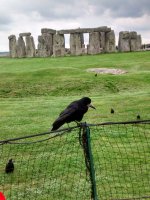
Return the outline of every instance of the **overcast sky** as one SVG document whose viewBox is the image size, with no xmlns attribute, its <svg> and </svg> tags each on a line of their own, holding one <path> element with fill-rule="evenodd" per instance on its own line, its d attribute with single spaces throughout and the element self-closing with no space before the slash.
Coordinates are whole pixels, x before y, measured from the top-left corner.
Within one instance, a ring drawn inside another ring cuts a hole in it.
<svg viewBox="0 0 150 200">
<path fill-rule="evenodd" d="M 89 28 L 103 26 L 107 26 L 112 28 L 115 32 L 117 41 L 118 41 L 118 35 L 120 31 L 137 31 L 138 34 L 141 34 L 143 43 L 150 43 L 150 0 L 78 0 L 80 1 L 74 0 L 0 0 L 0 51 L 8 51 L 8 35 L 15 34 L 17 38 L 20 32 L 31 32 L 37 47 L 37 38 L 41 33 L 41 28 L 50 28 L 58 30 L 62 29 L 79 28 Z"/>
</svg>

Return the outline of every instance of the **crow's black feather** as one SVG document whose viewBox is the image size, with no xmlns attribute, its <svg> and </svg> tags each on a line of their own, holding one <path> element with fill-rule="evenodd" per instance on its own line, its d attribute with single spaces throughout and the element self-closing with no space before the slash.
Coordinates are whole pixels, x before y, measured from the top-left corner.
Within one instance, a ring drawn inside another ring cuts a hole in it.
<svg viewBox="0 0 150 200">
<path fill-rule="evenodd" d="M 73 121 L 81 121 L 84 115 L 88 110 L 89 106 L 93 108 L 94 108 L 91 104 L 91 99 L 87 97 L 83 97 L 82 99 L 75 101 L 74 101 L 66 107 L 66 109 L 61 112 L 59 116 L 54 122 L 52 126 L 53 126 L 52 131 L 56 130 L 63 125 L 63 124 L 72 122 Z"/>
</svg>

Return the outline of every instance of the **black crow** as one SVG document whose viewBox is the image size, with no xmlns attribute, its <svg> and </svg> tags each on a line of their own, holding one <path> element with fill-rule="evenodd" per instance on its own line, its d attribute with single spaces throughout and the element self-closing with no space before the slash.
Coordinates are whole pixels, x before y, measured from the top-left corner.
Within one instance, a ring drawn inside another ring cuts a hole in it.
<svg viewBox="0 0 150 200">
<path fill-rule="evenodd" d="M 14 164 L 12 159 L 10 159 L 6 165 L 5 170 L 6 173 L 12 173 L 14 170 Z"/>
<path fill-rule="evenodd" d="M 137 120 L 140 120 L 141 118 L 139 114 L 137 116 Z"/>
<path fill-rule="evenodd" d="M 72 102 L 72 103 L 68 105 L 66 109 L 60 113 L 59 117 L 55 120 L 52 126 L 53 126 L 52 131 L 56 130 L 60 127 L 65 123 L 69 123 L 73 121 L 74 121 L 78 122 L 82 120 L 83 116 L 88 110 L 89 106 L 90 107 L 94 109 L 95 109 L 95 107 L 91 105 L 91 99 L 87 97 L 83 97 L 83 98 Z"/>
<path fill-rule="evenodd" d="M 110 110 L 111 114 L 115 114 L 113 113 L 115 112 L 113 108 L 111 108 L 111 112 Z"/>
</svg>

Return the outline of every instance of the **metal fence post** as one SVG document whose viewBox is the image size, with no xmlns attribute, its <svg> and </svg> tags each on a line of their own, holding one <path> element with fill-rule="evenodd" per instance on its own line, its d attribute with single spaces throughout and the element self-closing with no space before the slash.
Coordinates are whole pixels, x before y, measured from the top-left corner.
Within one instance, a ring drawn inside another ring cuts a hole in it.
<svg viewBox="0 0 150 200">
<path fill-rule="evenodd" d="M 85 162 L 87 170 L 87 171 L 89 174 L 91 185 L 91 200 L 98 200 L 96 186 L 95 173 L 93 157 L 92 153 L 91 144 L 90 134 L 90 130 L 89 125 L 88 127 L 86 123 L 84 123 L 83 126 L 82 143 L 83 148 L 84 150 Z"/>
</svg>

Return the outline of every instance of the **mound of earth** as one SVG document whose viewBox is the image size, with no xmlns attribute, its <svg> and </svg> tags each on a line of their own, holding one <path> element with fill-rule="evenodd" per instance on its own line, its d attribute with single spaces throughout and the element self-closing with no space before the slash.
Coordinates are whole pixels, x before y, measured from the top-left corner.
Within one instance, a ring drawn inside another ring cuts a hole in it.
<svg viewBox="0 0 150 200">
<path fill-rule="evenodd" d="M 93 72 L 97 74 L 115 74 L 113 75 L 118 74 L 124 74 L 128 72 L 126 71 L 121 69 L 117 69 L 103 68 L 90 68 L 86 70 L 89 72 Z"/>
</svg>

